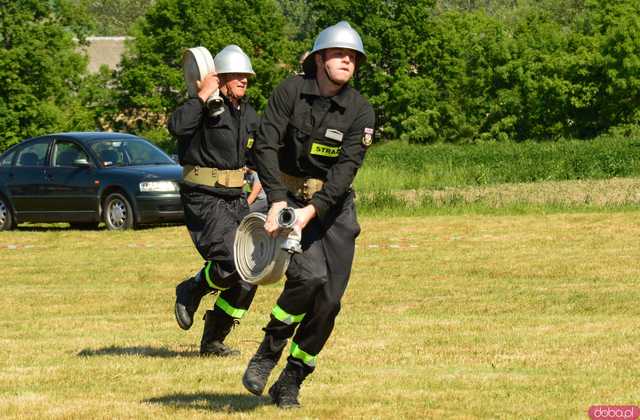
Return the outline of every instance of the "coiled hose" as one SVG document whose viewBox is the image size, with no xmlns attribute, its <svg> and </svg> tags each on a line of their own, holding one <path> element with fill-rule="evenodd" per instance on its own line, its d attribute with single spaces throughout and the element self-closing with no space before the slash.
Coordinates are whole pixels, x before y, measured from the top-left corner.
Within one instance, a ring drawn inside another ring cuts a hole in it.
<svg viewBox="0 0 640 420">
<path fill-rule="evenodd" d="M 266 221 L 266 215 L 258 212 L 251 213 L 242 220 L 237 230 L 234 242 L 234 258 L 236 269 L 245 282 L 256 285 L 264 285 L 276 283 L 283 277 L 288 267 L 291 256 L 295 253 L 301 253 L 300 235 L 292 229 L 296 220 L 293 208 L 288 207 L 280 211 L 278 215 L 278 223 L 281 229 L 280 235 L 275 238 L 269 237 L 263 227 Z"/>
</svg>

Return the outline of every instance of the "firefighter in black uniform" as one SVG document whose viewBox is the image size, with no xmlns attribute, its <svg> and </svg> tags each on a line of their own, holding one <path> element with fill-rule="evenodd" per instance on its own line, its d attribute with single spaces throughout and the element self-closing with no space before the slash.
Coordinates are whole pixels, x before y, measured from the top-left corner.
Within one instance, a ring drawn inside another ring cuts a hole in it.
<svg viewBox="0 0 640 420">
<path fill-rule="evenodd" d="M 286 206 L 295 207 L 296 228 L 302 231 L 302 253 L 293 255 L 287 271 L 284 289 L 272 311 L 263 341 L 250 361 L 243 377 L 243 384 L 252 394 L 261 395 L 270 373 L 277 363 L 289 338 L 293 337 L 287 364 L 277 380 L 268 390 L 273 402 L 282 408 L 297 407 L 300 386 L 305 377 L 314 370 L 317 356 L 330 336 L 350 274 L 355 248 L 355 240 L 360 231 L 354 207 L 354 195 L 351 185 L 373 138 L 375 118 L 372 105 L 347 83 L 366 57 L 359 34 L 343 21 L 322 31 L 315 41 L 313 49 L 303 62 L 304 76 L 294 76 L 281 83 L 272 94 L 256 137 L 254 151 L 258 172 L 271 204 L 264 229 L 272 236 L 278 236 L 277 213 Z"/>
<path fill-rule="evenodd" d="M 236 228 L 249 210 L 243 191 L 246 154 L 258 125 L 257 113 L 246 101 L 245 94 L 249 77 L 254 74 L 249 57 L 236 45 L 229 45 L 222 50 L 213 58 L 217 73 L 210 73 L 199 84 L 198 97 L 189 99 L 172 113 L 168 126 L 170 132 L 177 138 L 180 163 L 183 167 L 183 182 L 180 187 L 186 226 L 197 249 L 205 261 L 204 267 L 193 277 L 181 282 L 176 288 L 175 317 L 180 327 L 186 331 L 191 327 L 194 315 L 203 297 L 210 292 L 219 293 L 212 310 L 207 310 L 204 317 L 205 323 L 200 349 L 200 355 L 230 356 L 240 354 L 237 350 L 229 348 L 223 342 L 233 326 L 247 312 L 257 288 L 242 281 L 235 270 L 233 255 L 233 244 Z M 208 105 L 206 101 L 219 87 L 224 104 Z"/>
</svg>

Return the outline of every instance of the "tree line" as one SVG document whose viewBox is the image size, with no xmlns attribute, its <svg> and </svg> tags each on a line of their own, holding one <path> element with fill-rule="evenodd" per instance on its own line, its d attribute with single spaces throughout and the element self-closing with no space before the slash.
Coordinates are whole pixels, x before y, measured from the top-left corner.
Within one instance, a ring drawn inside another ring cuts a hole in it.
<svg viewBox="0 0 640 420">
<path fill-rule="evenodd" d="M 214 53 L 231 42 L 242 47 L 252 59 L 256 75 L 247 94 L 256 108 L 263 108 L 272 89 L 286 76 L 300 70 L 298 60 L 320 29 L 345 19 L 362 35 L 368 57 L 353 84 L 368 97 L 376 110 L 378 139 L 401 139 L 417 143 L 470 143 L 488 141 L 556 140 L 566 138 L 589 139 L 606 132 L 635 133 L 640 122 L 640 3 L 635 0 L 180 0 L 42 0 L 0 1 L 0 151 L 24 138 L 48 132 L 74 130 L 120 130 L 144 135 L 171 149 L 164 123 L 168 114 L 186 97 L 180 64 L 183 49 L 203 44 Z M 76 47 L 97 30 L 116 31 L 125 29 L 132 38 L 118 70 L 87 74 L 87 60 Z M 137 14 L 121 13 L 125 5 L 135 8 Z"/>
</svg>

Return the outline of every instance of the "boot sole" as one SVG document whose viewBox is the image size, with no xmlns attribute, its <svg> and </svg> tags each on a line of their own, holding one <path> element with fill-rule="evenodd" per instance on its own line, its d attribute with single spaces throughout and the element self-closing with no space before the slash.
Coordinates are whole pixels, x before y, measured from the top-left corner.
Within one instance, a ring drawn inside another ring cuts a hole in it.
<svg viewBox="0 0 640 420">
<path fill-rule="evenodd" d="M 200 351 L 200 353 L 199 353 L 201 357 L 236 357 L 241 356 L 241 352 L 237 350 L 233 351 L 227 352 L 225 352 Z"/>
<path fill-rule="evenodd" d="M 301 404 L 281 404 L 279 401 L 278 396 L 273 386 L 269 389 L 269 391 L 268 392 L 271 398 L 272 403 L 276 405 L 279 408 L 285 410 L 301 408 Z"/>
<path fill-rule="evenodd" d="M 238 357 L 242 354 L 238 353 L 227 353 L 223 354 L 210 352 L 201 353 L 203 352 L 199 353 L 200 357 L 208 357 L 227 358 L 231 358 Z"/>
<path fill-rule="evenodd" d="M 243 374 L 242 382 L 244 387 L 251 393 L 257 396 L 263 395 L 262 394 L 264 390 L 264 387 L 260 389 L 254 389 L 248 384 L 244 375 Z"/>
<path fill-rule="evenodd" d="M 191 327 L 193 322 L 187 324 L 183 322 L 179 313 L 178 305 L 177 301 L 174 307 L 174 313 L 176 321 L 180 328 L 184 330 L 189 330 Z"/>
</svg>

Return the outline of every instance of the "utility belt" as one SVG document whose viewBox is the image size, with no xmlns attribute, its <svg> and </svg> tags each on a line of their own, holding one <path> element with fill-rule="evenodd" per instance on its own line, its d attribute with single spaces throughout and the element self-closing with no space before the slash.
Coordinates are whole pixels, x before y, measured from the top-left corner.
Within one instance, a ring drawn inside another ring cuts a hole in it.
<svg viewBox="0 0 640 420">
<path fill-rule="evenodd" d="M 244 184 L 244 169 L 226 170 L 222 170 L 215 168 L 202 167 L 189 165 L 183 165 L 183 179 L 191 183 L 214 187 L 241 188 Z"/>
<path fill-rule="evenodd" d="M 311 178 L 295 177 L 281 172 L 281 180 L 289 192 L 297 198 L 306 202 L 310 201 L 313 195 L 317 192 L 321 190 L 324 184 L 323 180 L 315 178 Z"/>
</svg>

